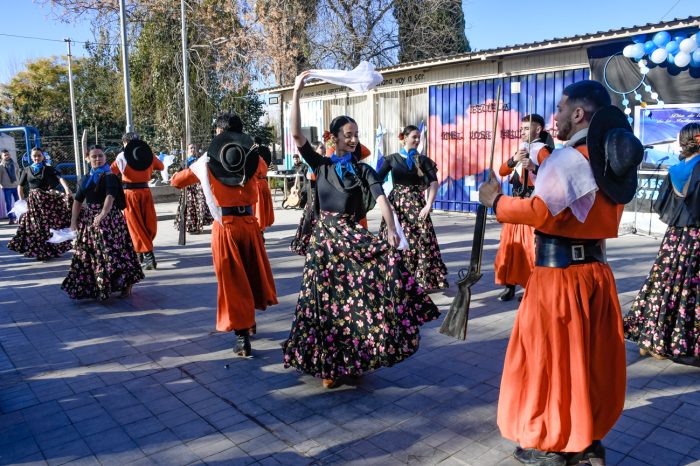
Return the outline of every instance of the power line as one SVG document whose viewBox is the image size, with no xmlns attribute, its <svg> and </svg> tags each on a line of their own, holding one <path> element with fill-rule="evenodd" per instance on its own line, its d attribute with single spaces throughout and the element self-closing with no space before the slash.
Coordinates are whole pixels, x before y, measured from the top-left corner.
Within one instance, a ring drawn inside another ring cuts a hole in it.
<svg viewBox="0 0 700 466">
<path fill-rule="evenodd" d="M 30 36 L 18 35 L 12 34 L 0 33 L 0 36 L 28 39 L 37 40 L 49 41 L 54 42 L 65 42 L 66 39 L 56 39 L 41 37 Z M 70 39 L 68 39 L 72 42 L 86 44 L 91 42 L 85 41 L 81 41 Z"/>
<path fill-rule="evenodd" d="M 681 0 L 677 0 L 675 4 L 663 15 L 659 21 L 663 21 L 664 18 L 679 4 Z"/>
</svg>

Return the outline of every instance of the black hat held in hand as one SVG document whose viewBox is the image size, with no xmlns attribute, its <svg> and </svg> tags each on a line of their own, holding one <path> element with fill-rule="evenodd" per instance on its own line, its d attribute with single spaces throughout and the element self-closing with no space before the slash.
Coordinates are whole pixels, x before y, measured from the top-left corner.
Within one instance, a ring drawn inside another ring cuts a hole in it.
<svg viewBox="0 0 700 466">
<path fill-rule="evenodd" d="M 625 114 L 617 107 L 610 105 L 599 109 L 591 119 L 587 135 L 587 143 L 590 163 L 598 187 L 614 202 L 618 204 L 626 204 L 634 198 L 637 187 L 637 166 L 641 163 L 644 153 L 643 145 L 633 133 Z"/>
</svg>

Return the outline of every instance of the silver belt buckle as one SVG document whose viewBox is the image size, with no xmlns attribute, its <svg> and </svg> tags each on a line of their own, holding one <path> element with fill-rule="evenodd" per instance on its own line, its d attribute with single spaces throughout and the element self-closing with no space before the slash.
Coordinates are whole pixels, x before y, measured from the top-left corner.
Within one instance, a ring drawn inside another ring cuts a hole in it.
<svg viewBox="0 0 700 466">
<path fill-rule="evenodd" d="M 585 252 L 584 245 L 572 245 L 571 247 L 572 259 L 574 261 L 581 261 L 585 259 Z"/>
<path fill-rule="evenodd" d="M 237 206 L 236 205 L 237 213 L 242 214 L 246 213 L 246 209 L 245 206 Z"/>
</svg>

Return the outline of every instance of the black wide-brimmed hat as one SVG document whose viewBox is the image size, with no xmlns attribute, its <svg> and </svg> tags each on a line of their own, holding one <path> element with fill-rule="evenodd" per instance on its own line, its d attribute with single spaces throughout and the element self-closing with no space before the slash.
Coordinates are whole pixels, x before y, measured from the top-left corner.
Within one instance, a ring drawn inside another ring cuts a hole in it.
<svg viewBox="0 0 700 466">
<path fill-rule="evenodd" d="M 125 146 L 123 153 L 129 167 L 135 170 L 142 171 L 151 166 L 154 156 L 152 150 L 148 144 L 141 140 L 132 140 Z"/>
<path fill-rule="evenodd" d="M 246 134 L 225 131 L 214 138 L 210 143 L 207 154 L 209 158 L 208 165 L 214 177 L 219 181 L 228 186 L 242 186 L 254 175 L 259 163 L 259 156 L 250 150 L 254 143 L 252 138 Z"/>
<path fill-rule="evenodd" d="M 617 106 L 610 105 L 598 110 L 591 119 L 587 135 L 587 144 L 590 164 L 598 187 L 614 202 L 618 204 L 626 204 L 634 198 L 637 187 L 637 166 L 641 163 L 644 153 L 643 145 L 634 134 L 625 114 Z"/>
</svg>

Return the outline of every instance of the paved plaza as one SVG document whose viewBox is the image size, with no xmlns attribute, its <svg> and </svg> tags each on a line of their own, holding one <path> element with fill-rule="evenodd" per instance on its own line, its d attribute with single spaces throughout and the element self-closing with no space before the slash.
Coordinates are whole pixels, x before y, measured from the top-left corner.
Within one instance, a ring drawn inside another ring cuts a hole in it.
<svg viewBox="0 0 700 466">
<path fill-rule="evenodd" d="M 283 367 L 280 344 L 289 332 L 304 260 L 288 251 L 301 211 L 275 210 L 276 223 L 266 234 L 268 252 L 276 281 L 280 304 L 258 314 L 258 335 L 253 339 L 254 359 L 246 360 L 233 357 L 234 335 L 214 332 L 216 291 L 208 234 L 187 236 L 187 246 L 178 246 L 173 223 L 175 203 L 157 204 L 160 222 L 156 241 L 157 271 L 146 271 L 146 279 L 134 287 L 132 298 L 73 302 L 60 289 L 72 254 L 44 263 L 19 256 L 5 248 L 16 228 L 0 225 L 0 464 L 209 465 L 405 464 L 428 465 L 519 465 L 511 456 L 515 444 L 501 438 L 495 422 L 502 363 L 518 302 L 500 303 L 496 298 L 501 291 L 493 283 L 493 263 L 501 227 L 490 222 L 485 243 L 484 277 L 474 288 L 468 340 L 464 343 L 437 333 L 441 320 L 423 326 L 420 352 L 395 367 L 382 369 L 333 390 L 322 389 L 320 380 Z M 625 411 L 605 441 L 609 465 L 643 465 L 664 466 L 700 464 L 700 368 L 640 357 L 635 345 L 627 344 L 628 384 Z M 610 262 L 616 276 L 623 312 L 627 311 L 657 252 L 660 239 L 629 235 L 608 242 Z M 463 215 L 434 212 L 433 216 L 452 287 L 431 296 L 444 312 L 454 297 L 457 272 L 468 261 L 474 218 Z M 370 230 L 378 231 L 378 213 L 370 215 Z"/>
</svg>

